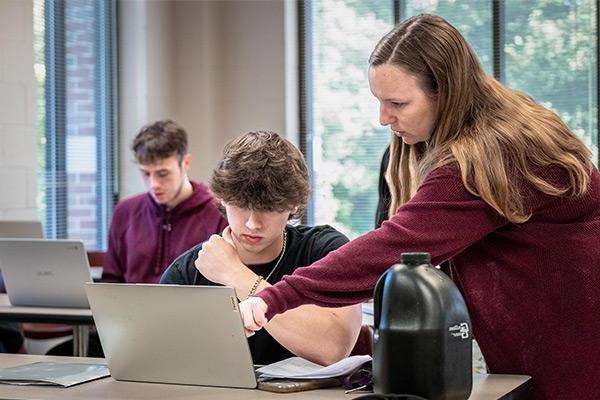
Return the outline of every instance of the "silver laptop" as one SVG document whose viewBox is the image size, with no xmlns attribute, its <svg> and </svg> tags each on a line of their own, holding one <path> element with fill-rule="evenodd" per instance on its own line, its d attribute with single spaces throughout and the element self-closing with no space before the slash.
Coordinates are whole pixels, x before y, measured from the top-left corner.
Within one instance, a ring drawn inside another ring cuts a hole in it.
<svg viewBox="0 0 600 400">
<path fill-rule="evenodd" d="M 71 240 L 15 239 L 0 239 L 0 268 L 2 272 L 9 300 L 12 305 L 23 306 L 89 308 L 84 284 L 91 281 L 90 270 L 84 247 L 83 242 Z"/>
<path fill-rule="evenodd" d="M 27 221 L 5 220 L 0 220 L 0 238 L 31 238 L 42 239 L 43 237 L 42 224 L 38 221 Z"/>
<path fill-rule="evenodd" d="M 234 290 L 228 287 L 133 284 L 89 283 L 85 286 L 99 336 L 112 377 L 118 380 L 244 388 L 255 388 L 257 384 L 249 346 L 243 327 Z"/>
</svg>

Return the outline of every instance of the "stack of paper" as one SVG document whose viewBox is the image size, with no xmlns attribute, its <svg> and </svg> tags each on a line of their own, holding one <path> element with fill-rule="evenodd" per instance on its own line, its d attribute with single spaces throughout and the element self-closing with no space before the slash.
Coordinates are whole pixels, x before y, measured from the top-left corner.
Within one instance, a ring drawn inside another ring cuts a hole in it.
<svg viewBox="0 0 600 400">
<path fill-rule="evenodd" d="M 279 378 L 296 379 L 319 379 L 344 376 L 351 373 L 366 363 L 372 361 L 372 357 L 367 355 L 349 357 L 326 367 L 319 365 L 298 357 L 289 358 L 257 369 L 257 376 L 259 381 Z"/>
<path fill-rule="evenodd" d="M 19 385 L 46 385 L 67 387 L 108 376 L 110 375 L 106 365 L 98 364 L 71 363 L 37 362 L 14 367 L 0 369 L 0 383 Z"/>
</svg>

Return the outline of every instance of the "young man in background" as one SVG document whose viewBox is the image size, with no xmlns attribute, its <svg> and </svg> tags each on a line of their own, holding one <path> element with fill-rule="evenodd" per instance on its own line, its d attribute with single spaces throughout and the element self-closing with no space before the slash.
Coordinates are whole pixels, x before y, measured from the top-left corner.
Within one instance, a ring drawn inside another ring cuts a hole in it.
<svg viewBox="0 0 600 400">
<path fill-rule="evenodd" d="M 109 282 L 148 283 L 157 283 L 165 269 L 177 256 L 197 243 L 207 240 L 212 234 L 221 232 L 227 224 L 223 217 L 216 207 L 214 197 L 205 184 L 190 181 L 187 174 L 191 163 L 191 156 L 188 152 L 188 144 L 187 135 L 183 128 L 172 120 L 160 120 L 142 128 L 133 141 L 132 148 L 136 162 L 149 192 L 121 201 L 115 208 L 109 232 L 109 244 L 103 267 L 102 281 Z"/>
</svg>

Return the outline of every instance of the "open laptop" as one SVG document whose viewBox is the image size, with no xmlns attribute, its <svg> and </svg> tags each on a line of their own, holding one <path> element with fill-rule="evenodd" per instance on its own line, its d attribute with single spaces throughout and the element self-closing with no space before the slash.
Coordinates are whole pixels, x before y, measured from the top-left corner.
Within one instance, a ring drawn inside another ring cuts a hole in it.
<svg viewBox="0 0 600 400">
<path fill-rule="evenodd" d="M 255 388 L 257 384 L 250 351 L 238 308 L 238 303 L 234 290 L 230 287 L 133 284 L 87 283 L 85 287 L 109 370 L 113 378 L 119 380 L 243 388 Z"/>
<path fill-rule="evenodd" d="M 30 238 L 43 239 L 43 232 L 41 223 L 38 221 L 28 221 L 6 220 L 0 220 L 0 238 Z"/>
<path fill-rule="evenodd" d="M 65 307 L 74 308 L 90 308 L 83 284 L 92 280 L 83 242 L 72 240 L 14 239 L 0 239 L 0 265 L 10 304 L 17 306 Z"/>
</svg>

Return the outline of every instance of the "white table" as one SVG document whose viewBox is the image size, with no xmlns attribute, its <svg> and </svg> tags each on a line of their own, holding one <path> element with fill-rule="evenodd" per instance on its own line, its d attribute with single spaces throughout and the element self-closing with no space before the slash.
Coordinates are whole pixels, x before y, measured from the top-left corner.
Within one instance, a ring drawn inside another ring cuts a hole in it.
<svg viewBox="0 0 600 400">
<path fill-rule="evenodd" d="M 181 385 L 158 384 L 135 382 L 116 381 L 112 377 L 108 377 L 68 388 L 25 386 L 0 385 L 0 398 L 7 398 L 21 400 L 37 399 L 56 400 L 73 400 L 77 399 L 96 400 L 154 399 L 187 400 L 209 399 L 214 400 L 245 400 L 249 399 L 262 400 L 275 400 L 302 399 L 307 400 L 352 399 L 365 393 L 346 395 L 342 388 L 334 388 L 286 394 L 274 393 L 256 390 L 219 388 Z M 510 375 L 479 375 L 474 375 L 473 391 L 470 400 L 517 399 L 526 398 L 531 382 L 530 378 L 526 376 Z M 105 359 L 7 354 L 0 354 L 0 366 L 5 367 L 15 366 L 40 361 L 102 363 Z"/>
</svg>

